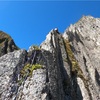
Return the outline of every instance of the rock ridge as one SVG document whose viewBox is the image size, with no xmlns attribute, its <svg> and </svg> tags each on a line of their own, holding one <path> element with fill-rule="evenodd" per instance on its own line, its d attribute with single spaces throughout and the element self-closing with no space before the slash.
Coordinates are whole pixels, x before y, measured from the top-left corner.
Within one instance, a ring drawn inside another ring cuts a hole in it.
<svg viewBox="0 0 100 100">
<path fill-rule="evenodd" d="M 11 49 L 9 43 L 10 42 L 7 42 L 8 46 L 7 45 L 6 50 L 8 52 L 2 53 L 2 51 L 1 50 L 0 65 L 0 100 L 100 100 L 100 44 L 100 18 L 95 18 L 91 16 L 83 16 L 78 22 L 68 27 L 63 34 L 60 34 L 60 33 L 57 28 L 54 29 L 50 31 L 46 37 L 46 39 L 39 47 L 35 45 L 31 46 L 28 51 L 24 50 L 18 50 L 17 46 L 15 44 L 11 45 Z M 0 48 L 4 47 L 1 44 L 5 44 L 6 37 L 10 41 L 12 40 L 11 37 L 0 31 L 0 47 Z M 10 50 L 7 49 L 10 48 Z M 14 50 L 13 48 L 14 45 Z"/>
<path fill-rule="evenodd" d="M 3 55 L 8 53 L 9 52 L 13 52 L 14 50 L 18 50 L 19 49 L 16 45 L 13 40 L 9 35 L 2 31 L 0 31 L 0 56 L 4 56 Z"/>
</svg>

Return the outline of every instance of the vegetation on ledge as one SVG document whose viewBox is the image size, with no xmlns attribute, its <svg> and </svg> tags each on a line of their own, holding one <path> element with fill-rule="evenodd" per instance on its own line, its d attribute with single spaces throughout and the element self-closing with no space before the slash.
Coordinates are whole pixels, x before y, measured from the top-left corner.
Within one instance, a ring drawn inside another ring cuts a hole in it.
<svg viewBox="0 0 100 100">
<path fill-rule="evenodd" d="M 37 45 L 34 45 L 31 47 L 35 49 L 33 50 L 40 50 L 40 49 Z"/>
<path fill-rule="evenodd" d="M 42 68 L 42 65 L 38 64 L 34 64 L 32 65 L 30 64 L 26 64 L 23 68 L 20 73 L 22 76 L 23 77 L 31 76 L 33 72 L 33 70 L 39 69 Z"/>
<path fill-rule="evenodd" d="M 79 65 L 75 58 L 70 46 L 70 44 L 68 40 L 65 40 L 66 52 L 67 50 L 68 57 L 71 63 L 72 71 L 72 73 L 76 73 L 78 77 L 84 78 L 83 75 L 83 74 L 82 70 L 81 70 Z"/>
<path fill-rule="evenodd" d="M 32 64 L 34 65 L 28 64 L 26 64 L 20 72 L 21 78 L 17 81 L 19 85 L 21 85 L 27 77 L 32 76 L 33 70 L 39 69 L 42 68 L 42 65 L 38 64 Z"/>
<path fill-rule="evenodd" d="M 85 78 L 83 73 L 79 65 L 74 56 L 73 52 L 72 52 L 70 44 L 68 40 L 64 40 L 66 50 L 68 58 L 66 59 L 70 59 L 69 60 L 71 64 L 71 72 L 73 76 L 74 74 L 74 78 L 76 75 L 76 77 L 80 77 L 83 81 L 86 88 L 89 94 L 90 95 L 91 95 L 90 91 L 88 87 L 88 79 Z"/>
</svg>

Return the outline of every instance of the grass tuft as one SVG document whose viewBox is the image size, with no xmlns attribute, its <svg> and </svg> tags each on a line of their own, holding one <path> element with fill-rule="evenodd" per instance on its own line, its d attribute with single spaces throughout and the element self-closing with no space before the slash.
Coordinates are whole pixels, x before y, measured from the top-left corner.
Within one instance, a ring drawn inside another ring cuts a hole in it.
<svg viewBox="0 0 100 100">
<path fill-rule="evenodd" d="M 38 64 L 32 64 L 34 65 L 28 64 L 26 65 L 25 65 L 21 71 L 22 72 L 20 72 L 23 77 L 31 76 L 33 72 L 33 70 L 39 69 L 42 68 L 42 65 Z"/>
</svg>

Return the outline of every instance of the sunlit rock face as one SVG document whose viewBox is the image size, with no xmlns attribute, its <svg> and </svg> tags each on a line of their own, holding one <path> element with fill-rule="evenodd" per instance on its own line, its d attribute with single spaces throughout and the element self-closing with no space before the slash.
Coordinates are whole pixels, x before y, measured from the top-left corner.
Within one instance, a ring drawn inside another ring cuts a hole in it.
<svg viewBox="0 0 100 100">
<path fill-rule="evenodd" d="M 83 16 L 78 22 L 73 25 L 71 25 L 67 28 L 63 34 L 60 34 L 58 29 L 56 28 L 50 31 L 46 37 L 45 41 L 41 43 L 40 47 L 36 46 L 31 46 L 28 51 L 24 50 L 18 50 L 14 49 L 8 53 L 8 50 L 5 54 L 1 52 L 0 63 L 0 100 L 100 100 L 100 38 L 100 19 L 98 18 L 94 18 L 91 16 Z M 3 37 L 3 32 L 0 38 L 2 40 L 0 45 L 1 48 L 4 48 L 1 44 L 5 45 L 4 44 L 6 40 L 1 38 L 6 38 L 5 33 Z M 7 49 L 9 46 L 8 44 Z"/>
<path fill-rule="evenodd" d="M 94 18 L 91 16 L 83 16 L 78 22 L 73 25 L 72 25 L 64 32 L 63 37 L 69 41 L 70 43 L 71 48 L 76 59 L 78 63 L 79 64 L 84 76 L 87 80 L 88 89 L 87 90 L 88 97 L 90 97 L 90 99 L 95 100 L 99 100 L 100 98 L 100 19 L 98 18 Z M 87 96 L 85 95 L 84 94 L 86 94 L 85 90 L 81 88 L 83 88 L 83 86 L 80 86 L 81 92 L 83 95 L 82 95 L 84 100 L 88 100 Z M 82 82 L 78 83 L 80 85 L 83 83 L 80 83 Z"/>
</svg>

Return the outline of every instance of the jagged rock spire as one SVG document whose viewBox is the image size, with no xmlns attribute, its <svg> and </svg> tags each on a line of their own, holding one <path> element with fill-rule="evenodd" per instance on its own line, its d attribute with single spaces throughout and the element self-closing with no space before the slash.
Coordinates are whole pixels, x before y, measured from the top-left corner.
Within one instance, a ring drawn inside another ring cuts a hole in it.
<svg viewBox="0 0 100 100">
<path fill-rule="evenodd" d="M 66 30 L 63 35 L 59 33 L 57 28 L 50 31 L 48 35 L 46 36 L 46 40 L 42 43 L 41 44 L 39 48 L 36 46 L 31 46 L 28 51 L 28 52 L 24 50 L 20 50 L 12 52 L 0 57 L 0 100 L 100 100 L 100 19 L 98 18 L 94 18 L 91 16 L 83 16 L 78 22 L 74 24 L 69 26 Z M 6 42 L 5 38 L 9 38 L 7 39 L 11 41 L 11 40 L 8 35 L 3 34 L 2 35 L 0 31 L 0 39 L 1 39 L 0 43 L 2 44 L 6 44 Z"/>
</svg>

